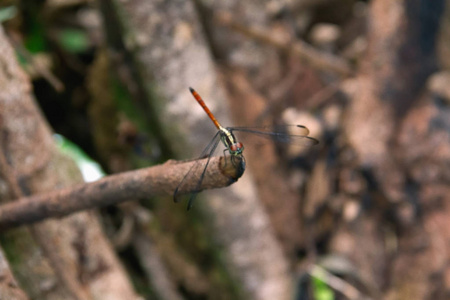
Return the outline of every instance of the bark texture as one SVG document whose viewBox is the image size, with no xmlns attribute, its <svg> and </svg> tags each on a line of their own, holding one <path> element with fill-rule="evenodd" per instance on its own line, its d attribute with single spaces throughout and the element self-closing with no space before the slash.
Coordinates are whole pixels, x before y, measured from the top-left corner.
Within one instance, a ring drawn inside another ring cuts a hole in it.
<svg viewBox="0 0 450 300">
<path fill-rule="evenodd" d="M 60 220 L 48 220 L 29 228 L 22 228 L 7 233 L 2 241 L 7 258 L 17 261 L 14 267 L 18 282 L 32 299 L 134 299 L 138 298 L 129 282 L 128 278 L 101 229 L 94 212 L 82 212 Z M 3 199 L 13 199 L 80 183 L 82 179 L 77 168 L 72 162 L 57 151 L 52 138 L 50 129 L 33 101 L 29 80 L 18 64 L 14 54 L 2 29 L 0 33 L 1 56 L 0 71 L 0 117 L 2 168 L 1 176 L 7 187 L 3 192 Z"/>
<path fill-rule="evenodd" d="M 227 159 L 221 158 L 204 159 L 200 161 L 195 161 L 182 164 L 177 164 L 172 161 L 162 165 L 135 171 L 125 172 L 118 175 L 106 177 L 94 182 L 80 185 L 70 188 L 62 189 L 44 194 L 21 198 L 14 202 L 6 204 L 0 208 L 0 231 L 21 225 L 33 223 L 50 218 L 59 218 L 87 209 L 120 203 L 132 199 L 149 198 L 162 195 L 174 195 L 173 191 L 178 188 L 179 195 L 192 193 L 206 189 L 226 186 L 236 181 L 241 176 L 244 169 L 244 164 L 242 158 L 237 158 L 232 162 L 228 156 Z M 206 169 L 205 178 L 199 187 L 196 179 L 201 176 L 207 162 L 210 167 Z M 188 171 L 191 177 L 185 178 Z M 183 180 L 183 186 L 178 185 Z M 179 200 L 179 197 L 174 199 Z"/>
</svg>

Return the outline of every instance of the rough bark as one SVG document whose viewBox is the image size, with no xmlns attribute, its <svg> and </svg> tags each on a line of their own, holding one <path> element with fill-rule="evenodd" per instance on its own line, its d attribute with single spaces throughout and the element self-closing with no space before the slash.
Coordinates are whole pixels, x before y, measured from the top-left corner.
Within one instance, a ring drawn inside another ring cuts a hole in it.
<svg viewBox="0 0 450 300">
<path fill-rule="evenodd" d="M 150 198 L 157 196 L 174 196 L 174 190 L 178 188 L 178 195 L 198 192 L 204 189 L 223 187 L 235 182 L 243 174 L 245 162 L 239 157 L 232 162 L 230 158 L 218 158 L 206 159 L 179 164 L 172 161 L 162 165 L 134 171 L 126 172 L 103 178 L 95 182 L 80 185 L 47 193 L 21 198 L 0 207 L 0 231 L 26 224 L 34 223 L 51 218 L 59 218 L 87 209 L 120 203 L 132 199 Z M 198 179 L 202 176 L 207 162 L 209 167 L 206 169 L 205 178 L 198 187 Z M 185 179 L 185 176 L 189 172 L 190 177 Z M 179 186 L 182 180 L 184 185 Z"/>
<path fill-rule="evenodd" d="M 29 296 L 34 299 L 138 299 L 125 273 L 101 229 L 94 212 L 84 212 L 59 220 L 49 220 L 33 226 L 8 232 L 2 241 L 7 258 L 14 259 L 14 268 L 18 281 Z M 50 130 L 32 99 L 30 82 L 19 66 L 2 29 L 0 35 L 1 54 L 0 61 L 0 102 L 2 173 L 2 180 L 6 182 L 7 191 L 3 193 L 3 199 L 13 199 L 80 183 L 82 179 L 76 167 L 69 159 L 58 153 L 53 142 Z"/>
<path fill-rule="evenodd" d="M 2 249 L 0 249 L 0 295 L 2 299 L 15 300 L 24 300 L 29 299 L 25 292 L 20 288 L 14 276 L 7 260 Z"/>
</svg>

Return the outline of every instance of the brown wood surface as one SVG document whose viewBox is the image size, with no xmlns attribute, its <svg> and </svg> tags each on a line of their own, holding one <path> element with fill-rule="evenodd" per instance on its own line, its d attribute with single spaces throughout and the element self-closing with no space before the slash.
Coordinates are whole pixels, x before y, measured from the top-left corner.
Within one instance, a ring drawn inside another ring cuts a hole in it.
<svg viewBox="0 0 450 300">
<path fill-rule="evenodd" d="M 9 244 L 5 251 L 7 257 L 22 257 L 21 262 L 15 265 L 15 275 L 20 285 L 32 299 L 90 299 L 108 296 L 112 299 L 133 299 L 137 298 L 128 278 L 100 227 L 95 212 L 82 212 L 60 220 L 49 220 L 28 228 L 23 228 L 8 233 L 3 243 Z M 46 191 L 83 182 L 75 164 L 56 150 L 50 129 L 33 100 L 29 79 L 19 66 L 2 28 L 0 34 L 1 46 L 0 91 L 1 177 L 7 184 L 7 189 L 2 197 L 3 201 Z M 88 264 L 79 262 L 82 256 Z M 42 285 L 42 280 L 46 280 L 49 285 Z"/>
</svg>

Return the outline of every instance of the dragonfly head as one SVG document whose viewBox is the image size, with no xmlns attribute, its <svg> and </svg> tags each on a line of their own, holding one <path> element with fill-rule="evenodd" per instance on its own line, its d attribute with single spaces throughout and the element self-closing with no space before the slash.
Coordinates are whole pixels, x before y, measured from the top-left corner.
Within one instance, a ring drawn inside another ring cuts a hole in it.
<svg viewBox="0 0 450 300">
<path fill-rule="evenodd" d="M 238 142 L 234 143 L 235 144 L 230 145 L 229 150 L 230 154 L 234 156 L 241 155 L 244 149 L 244 147 L 242 143 Z"/>
</svg>

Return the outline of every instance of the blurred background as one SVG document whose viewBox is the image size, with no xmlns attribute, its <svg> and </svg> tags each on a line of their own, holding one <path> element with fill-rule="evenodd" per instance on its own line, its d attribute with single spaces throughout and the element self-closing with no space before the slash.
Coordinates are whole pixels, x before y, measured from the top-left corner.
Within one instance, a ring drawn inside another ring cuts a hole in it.
<svg viewBox="0 0 450 300">
<path fill-rule="evenodd" d="M 281 144 L 244 134 L 235 134 L 244 145 L 247 168 L 242 178 L 231 187 L 199 193 L 192 211 L 186 212 L 186 202 L 175 204 L 171 196 L 149 199 L 133 199 L 120 205 L 108 207 L 1 233 L 2 265 L 11 267 L 7 282 L 0 289 L 0 299 L 422 299 L 450 299 L 450 285 L 450 1 L 400 0 L 268 0 L 264 1 L 156 0 L 5 0 L 0 2 L 1 40 L 2 74 L 20 64 L 21 71 L 11 71 L 0 82 L 2 90 L 16 90 L 28 103 L 16 102 L 17 116 L 1 112 L 9 96 L 0 93 L 0 125 L 17 120 L 22 131 L 8 131 L 19 150 L 3 150 L 7 161 L 26 162 L 15 154 L 44 161 L 38 171 L 13 165 L 1 171 L 1 201 L 80 183 L 83 179 L 73 162 L 83 171 L 84 180 L 92 181 L 106 175 L 159 164 L 171 159 L 193 159 L 199 156 L 217 130 L 187 89 L 193 86 L 224 126 L 305 125 L 320 144 L 308 147 Z M 17 178 L 21 193 L 11 194 L 11 173 Z M 24 124 L 31 119 L 43 135 L 31 133 Z M 27 141 L 19 144 L 19 135 Z"/>
</svg>

